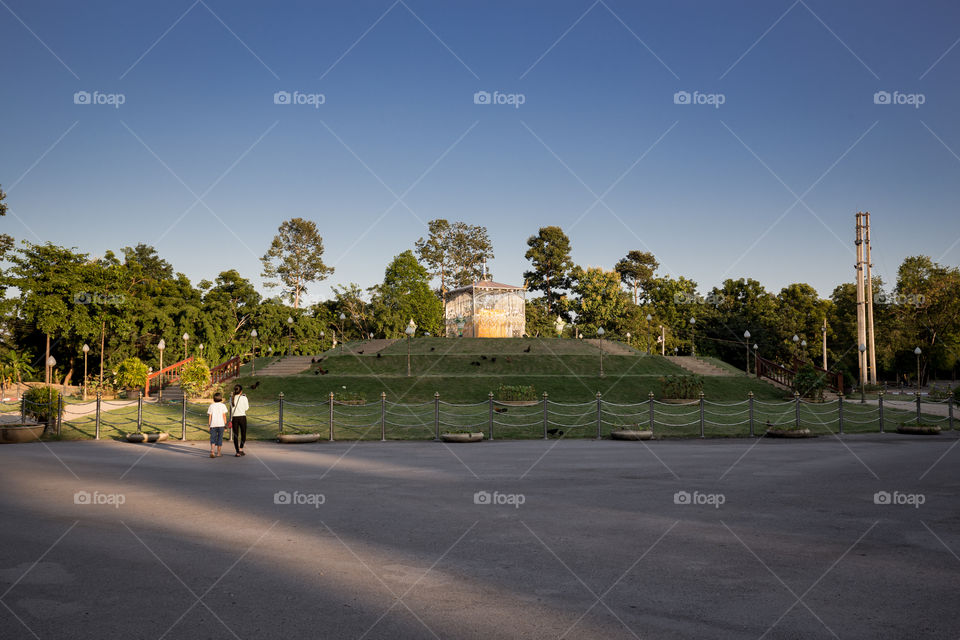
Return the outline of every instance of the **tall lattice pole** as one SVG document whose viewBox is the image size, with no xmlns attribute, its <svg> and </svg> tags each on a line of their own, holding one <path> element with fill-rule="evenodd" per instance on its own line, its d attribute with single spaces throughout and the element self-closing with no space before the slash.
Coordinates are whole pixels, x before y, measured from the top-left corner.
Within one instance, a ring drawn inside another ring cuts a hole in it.
<svg viewBox="0 0 960 640">
<path fill-rule="evenodd" d="M 866 322 L 868 366 L 869 383 L 877 385 L 877 378 L 875 344 L 874 326 L 873 305 L 874 299 L 871 273 L 872 263 L 870 229 L 870 213 L 866 211 L 865 216 L 864 242 L 865 250 L 865 274 L 866 302 Z"/>
<path fill-rule="evenodd" d="M 867 342 L 866 338 L 864 272 L 864 239 L 863 234 L 864 230 L 863 223 L 864 214 L 859 211 L 856 215 L 856 282 L 857 308 L 857 332 L 859 375 L 859 384 L 862 388 L 867 382 L 867 363 L 866 348 L 859 350 L 860 345 L 865 346 Z"/>
</svg>

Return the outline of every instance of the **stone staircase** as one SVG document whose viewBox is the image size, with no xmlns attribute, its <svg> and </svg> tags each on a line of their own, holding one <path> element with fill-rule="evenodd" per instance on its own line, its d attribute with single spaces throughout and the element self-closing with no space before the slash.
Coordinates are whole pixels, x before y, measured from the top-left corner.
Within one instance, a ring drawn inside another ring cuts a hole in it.
<svg viewBox="0 0 960 640">
<path fill-rule="evenodd" d="M 317 356 L 286 356 L 258 370 L 257 375 L 270 376 L 290 376 L 299 374 L 309 369 L 311 365 L 311 360 L 317 358 Z"/>
<path fill-rule="evenodd" d="M 184 395 L 183 391 L 179 385 L 175 384 L 171 384 L 163 388 L 162 396 L 164 404 L 169 403 L 181 403 L 183 399 Z M 155 398 L 158 394 L 154 392 L 150 395 Z"/>
<path fill-rule="evenodd" d="M 595 338 L 590 338 L 583 341 L 591 344 L 599 349 L 600 349 L 601 341 L 604 354 L 611 355 L 637 355 L 638 352 L 630 347 L 618 341 L 610 340 L 602 340 Z"/>
<path fill-rule="evenodd" d="M 343 354 L 362 355 L 366 356 L 373 355 L 385 349 L 396 342 L 396 339 L 368 339 L 368 340 L 349 342 L 343 345 Z M 340 353 L 340 347 L 338 343 L 336 350 L 329 353 L 332 355 Z"/>
<path fill-rule="evenodd" d="M 681 367 L 694 374 L 705 376 L 726 376 L 730 374 L 720 368 L 698 359 L 693 356 L 667 356 L 666 359 L 674 364 Z"/>
</svg>

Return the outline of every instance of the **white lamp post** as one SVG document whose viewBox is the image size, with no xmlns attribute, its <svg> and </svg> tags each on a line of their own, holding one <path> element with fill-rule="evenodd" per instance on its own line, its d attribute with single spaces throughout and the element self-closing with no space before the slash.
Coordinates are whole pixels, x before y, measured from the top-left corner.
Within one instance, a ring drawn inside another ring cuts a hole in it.
<svg viewBox="0 0 960 640">
<path fill-rule="evenodd" d="M 252 371 L 251 375 L 255 376 L 256 350 L 258 333 L 256 329 L 252 329 L 250 333 L 252 340 L 253 344 L 252 349 Z"/>
<path fill-rule="evenodd" d="M 914 353 L 916 357 L 917 367 L 917 394 L 920 395 L 921 382 L 920 377 L 921 379 L 920 358 L 922 352 L 919 346 L 915 348 Z"/>
<path fill-rule="evenodd" d="M 288 356 L 292 351 L 292 328 L 294 321 L 293 317 L 289 315 L 286 321 L 288 326 Z"/>
<path fill-rule="evenodd" d="M 163 375 L 163 353 L 166 347 L 165 341 L 161 338 L 157 346 L 160 354 L 160 368 L 158 398 L 158 402 L 162 403 Z"/>
<path fill-rule="evenodd" d="M 46 363 L 47 370 L 46 379 L 46 383 L 50 385 L 53 374 L 53 369 L 57 363 L 55 359 L 52 355 L 47 358 Z"/>
<path fill-rule="evenodd" d="M 861 396 L 861 404 L 865 404 L 865 385 L 866 381 L 864 377 L 860 382 Z M 858 347 L 858 351 L 860 352 L 860 358 L 862 359 L 867 348 L 865 344 L 861 343 Z"/>
<path fill-rule="evenodd" d="M 86 343 L 82 347 L 82 351 L 84 355 L 84 369 L 83 392 L 83 400 L 85 401 L 87 397 L 87 358 L 90 348 Z"/>
<path fill-rule="evenodd" d="M 605 331 L 602 326 L 597 329 L 597 334 L 599 338 L 600 354 L 600 371 L 599 373 L 600 377 L 604 377 L 603 362 L 603 338 Z"/>
<path fill-rule="evenodd" d="M 410 340 L 413 336 L 416 329 L 416 325 L 411 317 L 411 319 L 405 330 L 405 334 L 407 335 L 407 377 L 411 377 L 411 365 L 410 344 Z"/>
<path fill-rule="evenodd" d="M 749 376 L 750 373 L 750 359 L 749 344 L 749 340 L 751 336 L 749 330 L 745 330 L 743 336 L 745 341 L 746 355 L 746 371 Z"/>
<path fill-rule="evenodd" d="M 696 321 L 695 317 L 691 317 L 689 321 L 691 328 L 691 355 L 695 357 L 695 327 Z"/>
<path fill-rule="evenodd" d="M 185 361 L 188 357 L 188 345 L 189 335 L 185 332 L 182 337 L 182 338 L 184 345 L 184 354 L 183 358 Z"/>
<path fill-rule="evenodd" d="M 345 314 L 342 311 L 339 315 L 340 323 L 340 352 L 342 356 L 343 350 L 343 344 L 345 340 L 344 331 L 344 322 L 346 318 Z"/>
</svg>

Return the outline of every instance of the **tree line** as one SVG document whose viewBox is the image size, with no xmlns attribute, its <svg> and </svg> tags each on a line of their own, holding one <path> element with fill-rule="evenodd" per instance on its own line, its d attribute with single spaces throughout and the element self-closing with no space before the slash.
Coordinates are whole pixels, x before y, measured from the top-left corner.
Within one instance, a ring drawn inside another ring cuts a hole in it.
<svg viewBox="0 0 960 640">
<path fill-rule="evenodd" d="M 430 221 L 426 235 L 387 263 L 382 282 L 365 289 L 355 283 L 334 285 L 332 298 L 305 306 L 302 299 L 309 287 L 335 273 L 323 262 L 324 244 L 315 222 L 295 217 L 282 223 L 262 258 L 262 275 L 276 294 L 266 298 L 234 268 L 194 284 L 148 245 L 140 244 L 95 258 L 72 247 L 0 238 L 3 295 L 0 310 L 0 380 L 8 383 L 40 377 L 48 349 L 57 362 L 53 376 L 57 383 L 77 383 L 83 373 L 83 345 L 88 345 L 88 373 L 98 381 L 102 358 L 106 385 L 120 362 L 133 356 L 158 370 L 160 339 L 166 343 L 165 365 L 199 354 L 213 365 L 235 356 L 294 353 L 315 354 L 330 348 L 336 340 L 403 337 L 408 320 L 414 319 L 418 334 L 444 335 L 442 297 L 450 290 L 479 280 L 494 251 L 485 227 L 439 219 Z M 570 240 L 559 226 L 545 226 L 527 239 L 525 286 L 536 295 L 527 300 L 527 334 L 536 337 L 557 337 L 557 316 L 564 322 L 560 337 L 595 337 L 602 326 L 608 339 L 625 340 L 642 351 L 688 354 L 712 355 L 744 368 L 747 351 L 787 364 L 797 357 L 819 363 L 823 337 L 827 339 L 829 368 L 856 372 L 856 300 L 854 283 L 839 284 L 825 300 L 808 284 L 794 283 L 774 293 L 752 278 L 729 279 L 702 295 L 693 279 L 657 275 L 659 264 L 651 253 L 635 249 L 606 268 L 575 265 Z M 960 272 L 921 255 L 904 260 L 892 289 L 874 278 L 878 367 L 885 380 L 915 372 L 914 347 L 921 346 L 924 372 L 953 375 L 960 351 Z M 791 340 L 796 334 L 806 345 Z"/>
</svg>

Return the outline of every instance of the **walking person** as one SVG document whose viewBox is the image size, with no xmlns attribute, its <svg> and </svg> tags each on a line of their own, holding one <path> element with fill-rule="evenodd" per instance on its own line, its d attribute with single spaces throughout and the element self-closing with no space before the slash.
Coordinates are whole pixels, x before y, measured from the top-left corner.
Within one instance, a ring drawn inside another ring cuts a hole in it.
<svg viewBox="0 0 960 640">
<path fill-rule="evenodd" d="M 223 396 L 218 392 L 214 394 L 213 402 L 208 409 L 208 425 L 210 433 L 210 458 L 220 457 L 223 442 L 223 438 L 227 417 L 227 406 L 222 402 Z M 216 456 L 213 449 L 216 448 Z"/>
<path fill-rule="evenodd" d="M 249 403 L 247 398 L 243 392 L 241 385 L 235 385 L 231 399 L 231 422 L 233 433 L 233 441 L 236 452 L 235 457 L 245 456 L 243 449 L 245 443 L 247 430 L 247 420 L 246 413 L 249 408 Z"/>
</svg>

